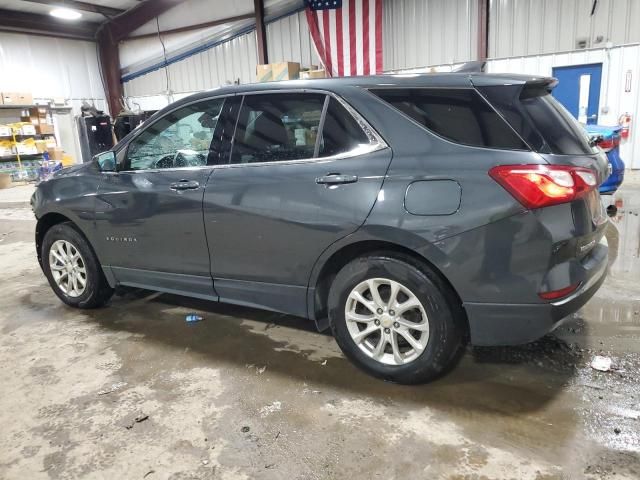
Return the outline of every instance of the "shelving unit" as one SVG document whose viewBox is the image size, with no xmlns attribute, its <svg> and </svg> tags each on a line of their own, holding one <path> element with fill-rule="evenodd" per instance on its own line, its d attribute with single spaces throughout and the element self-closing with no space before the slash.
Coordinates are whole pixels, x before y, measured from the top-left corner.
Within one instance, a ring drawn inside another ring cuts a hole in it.
<svg viewBox="0 0 640 480">
<path fill-rule="evenodd" d="M 38 134 L 38 133 L 26 135 L 18 133 L 13 128 L 10 136 L 0 136 L 0 140 L 9 140 L 17 153 L 6 155 L 0 155 L 0 173 L 7 173 L 11 175 L 12 179 L 20 181 L 28 180 L 29 176 L 29 170 L 33 171 L 38 165 L 33 162 L 41 162 L 43 159 L 43 153 L 26 154 L 18 152 L 17 147 L 19 143 L 25 139 L 31 138 L 36 139 L 42 139 L 53 135 Z M 24 117 L 21 112 L 44 107 L 41 105 L 22 105 L 12 104 L 10 105 L 0 104 L 0 124 L 13 123 L 22 122 Z M 7 162 L 17 162 L 17 168 L 6 168 Z M 17 112 L 12 115 L 11 112 Z"/>
</svg>

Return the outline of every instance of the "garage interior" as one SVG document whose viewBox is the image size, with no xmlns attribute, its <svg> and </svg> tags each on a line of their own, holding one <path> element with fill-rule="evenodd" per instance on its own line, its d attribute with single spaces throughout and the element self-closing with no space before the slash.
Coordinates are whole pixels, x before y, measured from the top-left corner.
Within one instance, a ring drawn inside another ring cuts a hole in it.
<svg viewBox="0 0 640 480">
<path fill-rule="evenodd" d="M 36 257 L 34 238 L 36 221 L 29 202 L 37 184 L 64 168 L 90 162 L 163 108 L 194 93 L 229 85 L 367 74 L 362 65 L 348 72 L 318 48 L 309 1 L 289 0 L 0 0 L 0 262 L 3 296 L 0 331 L 0 478 L 281 479 L 401 478 L 432 479 L 640 479 L 640 131 L 640 0 L 343 0 L 364 3 L 381 28 L 379 72 L 403 76 L 472 71 L 554 77 L 560 82 L 553 94 L 580 123 L 616 131 L 610 146 L 626 164 L 620 189 L 601 198 L 609 216 L 606 236 L 609 246 L 609 276 L 594 297 L 553 332 L 535 342 L 513 347 L 468 347 L 457 365 L 447 375 L 426 385 L 404 386 L 380 381 L 360 371 L 345 358 L 329 332 L 318 333 L 313 322 L 283 314 L 132 288 L 120 288 L 106 308 L 79 311 L 63 305 L 51 290 Z M 598 357 L 612 360 L 606 369 L 593 362 Z"/>
</svg>

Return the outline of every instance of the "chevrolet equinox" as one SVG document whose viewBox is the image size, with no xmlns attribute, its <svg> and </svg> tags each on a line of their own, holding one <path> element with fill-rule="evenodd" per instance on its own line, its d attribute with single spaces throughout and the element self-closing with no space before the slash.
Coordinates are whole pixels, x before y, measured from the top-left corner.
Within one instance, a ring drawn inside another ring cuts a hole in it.
<svg viewBox="0 0 640 480">
<path fill-rule="evenodd" d="M 605 153 L 592 145 L 581 127 L 550 94 L 556 82 L 553 78 L 486 74 L 435 74 L 358 77 L 231 86 L 195 94 L 169 105 L 92 162 L 64 169 L 38 185 L 31 202 L 37 219 L 36 242 L 38 260 L 54 292 L 66 304 L 83 309 L 104 305 L 119 284 L 282 312 L 315 321 L 319 330 L 330 329 L 345 355 L 370 374 L 403 384 L 432 380 L 452 365 L 467 341 L 475 345 L 510 345 L 531 342 L 557 327 L 561 320 L 581 307 L 605 281 L 608 249 L 604 235 L 607 220 L 597 192 L 608 171 Z"/>
</svg>

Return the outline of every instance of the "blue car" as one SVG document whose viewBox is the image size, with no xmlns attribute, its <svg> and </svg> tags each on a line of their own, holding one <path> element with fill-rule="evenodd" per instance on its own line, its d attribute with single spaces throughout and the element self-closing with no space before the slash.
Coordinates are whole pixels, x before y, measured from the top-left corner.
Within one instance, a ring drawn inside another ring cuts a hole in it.
<svg viewBox="0 0 640 480">
<path fill-rule="evenodd" d="M 584 125 L 585 128 L 591 139 L 596 141 L 598 146 L 602 148 L 606 153 L 608 161 L 609 175 L 605 181 L 600 185 L 599 190 L 601 195 L 610 195 L 616 192 L 622 183 L 624 178 L 625 165 L 619 154 L 620 136 L 621 127 L 617 126 Z"/>
</svg>

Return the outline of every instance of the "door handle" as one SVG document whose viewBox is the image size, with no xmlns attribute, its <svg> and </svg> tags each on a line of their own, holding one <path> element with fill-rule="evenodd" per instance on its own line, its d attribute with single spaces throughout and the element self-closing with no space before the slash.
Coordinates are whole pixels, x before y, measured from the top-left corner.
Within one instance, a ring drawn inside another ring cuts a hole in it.
<svg viewBox="0 0 640 480">
<path fill-rule="evenodd" d="M 336 174 L 332 173 L 327 175 L 316 178 L 316 183 L 322 185 L 334 185 L 354 183 L 357 182 L 358 178 L 356 175 L 348 175 Z"/>
<path fill-rule="evenodd" d="M 172 190 L 181 191 L 185 190 L 198 189 L 200 185 L 197 181 L 191 181 L 184 179 L 177 182 L 172 183 L 171 182 L 170 187 Z"/>
</svg>

